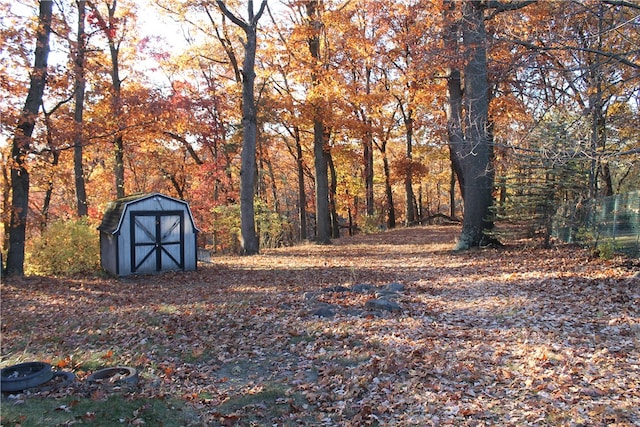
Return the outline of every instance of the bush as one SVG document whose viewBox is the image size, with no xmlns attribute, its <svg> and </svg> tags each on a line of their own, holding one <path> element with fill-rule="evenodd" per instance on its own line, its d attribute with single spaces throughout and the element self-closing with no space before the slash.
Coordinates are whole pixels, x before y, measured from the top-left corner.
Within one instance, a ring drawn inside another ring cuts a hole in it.
<svg viewBox="0 0 640 427">
<path fill-rule="evenodd" d="M 380 232 L 384 228 L 380 226 L 383 224 L 377 215 L 365 215 L 364 218 L 364 224 L 360 227 L 361 231 L 365 234 L 372 234 Z"/>
<path fill-rule="evenodd" d="M 261 249 L 268 248 L 273 248 L 285 245 L 290 244 L 293 233 L 292 227 L 285 217 L 270 209 L 262 200 L 256 199 L 254 203 L 255 219 L 257 231 Z M 241 232 L 240 227 L 240 206 L 237 204 L 226 206 L 220 206 L 213 209 L 214 221 L 214 228 L 216 252 L 229 253 L 237 253 L 241 252 L 240 239 Z"/>
<path fill-rule="evenodd" d="M 45 231 L 38 237 L 27 242 L 26 252 L 25 273 L 30 274 L 65 276 L 79 274 L 97 273 L 100 269 L 99 234 L 94 226 L 84 219 L 70 221 L 57 221 L 49 225 Z"/>
<path fill-rule="evenodd" d="M 240 253 L 240 243 L 239 239 L 240 233 L 240 208 L 239 204 L 225 206 L 218 206 L 212 210 L 213 216 L 214 251 L 222 253 Z"/>
</svg>

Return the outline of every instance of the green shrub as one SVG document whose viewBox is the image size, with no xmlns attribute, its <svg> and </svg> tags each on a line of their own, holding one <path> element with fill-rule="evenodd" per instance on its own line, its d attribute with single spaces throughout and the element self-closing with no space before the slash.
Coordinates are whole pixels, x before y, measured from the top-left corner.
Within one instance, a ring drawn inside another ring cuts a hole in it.
<svg viewBox="0 0 640 427">
<path fill-rule="evenodd" d="M 254 204 L 255 220 L 260 244 L 260 248 L 272 248 L 284 245 L 289 244 L 293 233 L 292 227 L 285 217 L 270 209 L 263 200 L 255 199 Z M 240 208 L 238 204 L 226 206 L 220 206 L 213 209 L 214 221 L 215 248 L 216 252 L 227 253 L 240 253 L 241 249 L 240 242 Z"/>
<path fill-rule="evenodd" d="M 363 223 L 360 228 L 364 234 L 372 234 L 380 232 L 381 228 L 380 226 L 381 224 L 380 218 L 376 215 L 365 215 Z"/>
<path fill-rule="evenodd" d="M 215 251 L 223 253 L 240 253 L 240 207 L 238 203 L 233 205 L 215 207 L 212 212 L 213 214 L 213 228 Z"/>
<path fill-rule="evenodd" d="M 293 227 L 286 217 L 272 210 L 262 201 L 256 201 L 255 211 L 256 213 L 256 221 L 259 232 L 260 248 L 274 248 L 291 244 L 293 233 Z"/>
<path fill-rule="evenodd" d="M 99 235 L 95 226 L 90 224 L 87 220 L 82 219 L 71 221 L 57 221 L 49 225 L 41 235 L 27 242 L 26 252 L 25 273 L 30 274 L 65 276 L 80 274 L 97 273 L 100 269 Z"/>
<path fill-rule="evenodd" d="M 594 252 L 600 258 L 606 260 L 610 260 L 614 257 L 617 250 L 617 246 L 614 242 L 610 241 L 606 241 L 598 244 Z"/>
</svg>

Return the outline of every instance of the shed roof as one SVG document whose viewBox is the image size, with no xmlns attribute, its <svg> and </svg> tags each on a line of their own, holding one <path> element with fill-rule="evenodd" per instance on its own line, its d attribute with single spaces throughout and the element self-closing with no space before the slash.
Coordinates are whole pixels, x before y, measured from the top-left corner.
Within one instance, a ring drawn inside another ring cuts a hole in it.
<svg viewBox="0 0 640 427">
<path fill-rule="evenodd" d="M 178 202 L 185 205 L 190 216 L 191 213 L 187 202 L 177 199 L 156 192 L 154 193 L 139 193 L 124 197 L 110 202 L 107 207 L 101 223 L 97 229 L 103 232 L 113 234 L 117 233 L 121 225 L 123 214 L 127 206 L 140 201 L 154 197 L 160 197 Z M 196 229 L 194 224 L 194 229 Z"/>
</svg>

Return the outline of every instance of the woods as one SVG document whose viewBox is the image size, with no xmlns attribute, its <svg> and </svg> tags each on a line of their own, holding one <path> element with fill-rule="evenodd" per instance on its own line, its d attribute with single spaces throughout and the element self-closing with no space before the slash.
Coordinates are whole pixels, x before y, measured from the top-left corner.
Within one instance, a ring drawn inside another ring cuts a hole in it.
<svg viewBox="0 0 640 427">
<path fill-rule="evenodd" d="M 343 234 L 422 224 L 438 214 L 463 223 L 455 248 L 463 250 L 498 241 L 503 233 L 526 232 L 549 245 L 560 210 L 586 216 L 581 209 L 599 197 L 630 192 L 640 187 L 640 121 L 639 2 L 610 0 L 566 1 L 561 8 L 547 2 L 523 1 L 374 0 L 363 2 L 330 0 L 296 1 L 201 2 L 162 0 L 143 4 L 128 0 L 2 2 L 1 126 L 3 251 L 8 275 L 23 275 L 25 246 L 53 222 L 85 217 L 97 224 L 109 201 L 129 194 L 158 192 L 189 201 L 201 232 L 200 244 L 215 252 L 254 254 L 269 246 L 289 245 L 307 239 L 326 245 Z"/>
</svg>

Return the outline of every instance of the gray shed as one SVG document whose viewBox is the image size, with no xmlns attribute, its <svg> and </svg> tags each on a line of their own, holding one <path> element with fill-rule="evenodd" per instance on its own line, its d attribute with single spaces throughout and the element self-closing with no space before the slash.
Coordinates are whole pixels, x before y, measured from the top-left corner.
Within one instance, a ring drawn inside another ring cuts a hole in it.
<svg viewBox="0 0 640 427">
<path fill-rule="evenodd" d="M 197 230 L 188 203 L 157 193 L 133 195 L 113 201 L 108 205 L 101 224 L 98 228 L 100 235 L 101 264 L 105 270 L 117 276 L 152 273 L 174 270 L 191 271 L 197 268 Z"/>
</svg>

